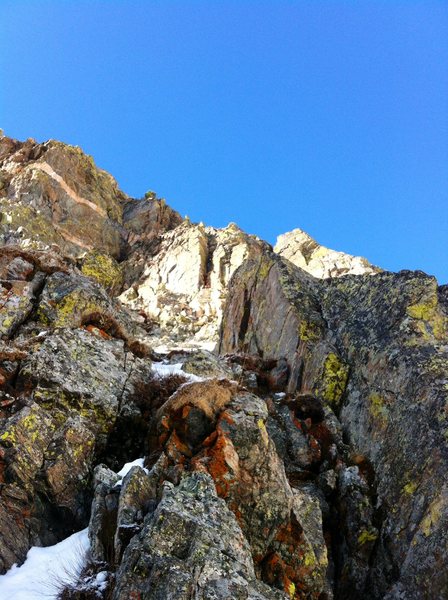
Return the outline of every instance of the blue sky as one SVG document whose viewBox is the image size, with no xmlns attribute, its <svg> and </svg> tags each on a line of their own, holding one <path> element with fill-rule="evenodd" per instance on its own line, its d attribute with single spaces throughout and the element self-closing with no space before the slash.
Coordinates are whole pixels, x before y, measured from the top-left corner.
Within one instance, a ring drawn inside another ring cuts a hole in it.
<svg viewBox="0 0 448 600">
<path fill-rule="evenodd" d="M 81 146 L 103 168 L 111 172 L 125 192 L 139 198 L 150 188 L 191 220 L 222 227 L 231 221 L 273 243 L 279 234 L 299 226 L 327 246 L 368 257 L 374 263 L 391 270 L 422 269 L 448 283 L 448 2 L 426 0 L 280 1 L 126 1 L 2 0 L 0 7 L 0 125 L 10 137 L 43 139 L 54 138 Z"/>
</svg>

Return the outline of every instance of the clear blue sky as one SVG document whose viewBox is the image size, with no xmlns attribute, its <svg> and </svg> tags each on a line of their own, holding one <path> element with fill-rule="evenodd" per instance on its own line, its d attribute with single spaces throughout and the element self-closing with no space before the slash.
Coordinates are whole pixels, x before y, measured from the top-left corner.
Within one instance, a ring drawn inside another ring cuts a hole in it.
<svg viewBox="0 0 448 600">
<path fill-rule="evenodd" d="M 280 1 L 126 1 L 2 0 L 0 4 L 0 127 L 15 138 L 58 139 L 81 146 L 102 167 L 114 174 L 123 190 L 138 198 L 151 188 L 185 216 L 219 227 L 231 221 L 273 243 L 280 233 L 299 226 L 327 246 L 364 256 L 386 269 L 423 269 L 448 283 L 448 2 L 426 0 Z"/>
</svg>

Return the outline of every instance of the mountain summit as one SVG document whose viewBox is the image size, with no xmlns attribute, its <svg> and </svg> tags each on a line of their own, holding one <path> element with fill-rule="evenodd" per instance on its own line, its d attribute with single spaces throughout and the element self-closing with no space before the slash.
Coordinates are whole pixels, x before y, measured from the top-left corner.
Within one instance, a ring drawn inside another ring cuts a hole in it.
<svg viewBox="0 0 448 600">
<path fill-rule="evenodd" d="M 316 599 L 410 600 L 448 597 L 448 491 L 446 481 L 448 454 L 448 288 L 422 272 L 387 273 L 363 259 L 324 248 L 299 228 L 280 236 L 275 247 L 231 224 L 221 230 L 188 221 L 151 192 L 141 199 L 127 197 L 112 178 L 78 148 L 57 142 L 18 141 L 2 136 L 0 140 L 0 385 L 0 572 L 0 598 L 6 598 L 17 574 L 31 571 L 32 545 L 44 553 L 63 540 L 82 540 L 77 568 L 63 580 L 53 582 L 53 597 L 64 599 Z"/>
</svg>

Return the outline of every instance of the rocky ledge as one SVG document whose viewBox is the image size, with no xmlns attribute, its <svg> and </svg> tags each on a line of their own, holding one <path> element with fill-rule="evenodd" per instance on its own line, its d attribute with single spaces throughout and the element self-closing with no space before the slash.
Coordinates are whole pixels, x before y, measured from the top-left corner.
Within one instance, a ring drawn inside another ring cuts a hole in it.
<svg viewBox="0 0 448 600">
<path fill-rule="evenodd" d="M 282 237 L 275 248 L 231 224 L 222 230 L 188 222 L 152 193 L 137 201 L 120 192 L 115 181 L 79 149 L 52 141 L 42 144 L 1 137 L 0 142 L 0 336 L 0 572 L 24 561 L 31 546 L 50 546 L 87 527 L 88 551 L 77 574 L 53 592 L 59 599 L 332 599 L 410 600 L 448 598 L 448 491 L 446 481 L 448 454 L 448 290 L 422 272 L 386 273 L 361 259 L 325 249 L 298 229 Z"/>
</svg>

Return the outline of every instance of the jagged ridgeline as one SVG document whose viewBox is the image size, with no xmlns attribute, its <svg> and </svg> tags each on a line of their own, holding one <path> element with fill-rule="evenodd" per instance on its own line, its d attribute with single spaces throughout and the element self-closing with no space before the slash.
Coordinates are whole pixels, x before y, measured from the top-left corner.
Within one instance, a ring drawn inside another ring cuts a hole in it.
<svg viewBox="0 0 448 600">
<path fill-rule="evenodd" d="M 386 273 L 363 259 L 324 248 L 300 229 L 281 236 L 275 248 L 231 224 L 222 230 L 185 220 L 152 192 L 138 200 L 121 193 L 115 181 L 78 148 L 55 142 L 20 142 L 4 136 L 0 138 L 0 384 L 0 573 L 0 599 L 14 575 L 11 565 L 24 562 L 31 546 L 50 547 L 81 530 L 80 564 L 66 581 L 54 582 L 53 596 L 62 599 L 190 599 L 435 600 L 448 598 L 448 288 L 422 272 Z"/>
</svg>

